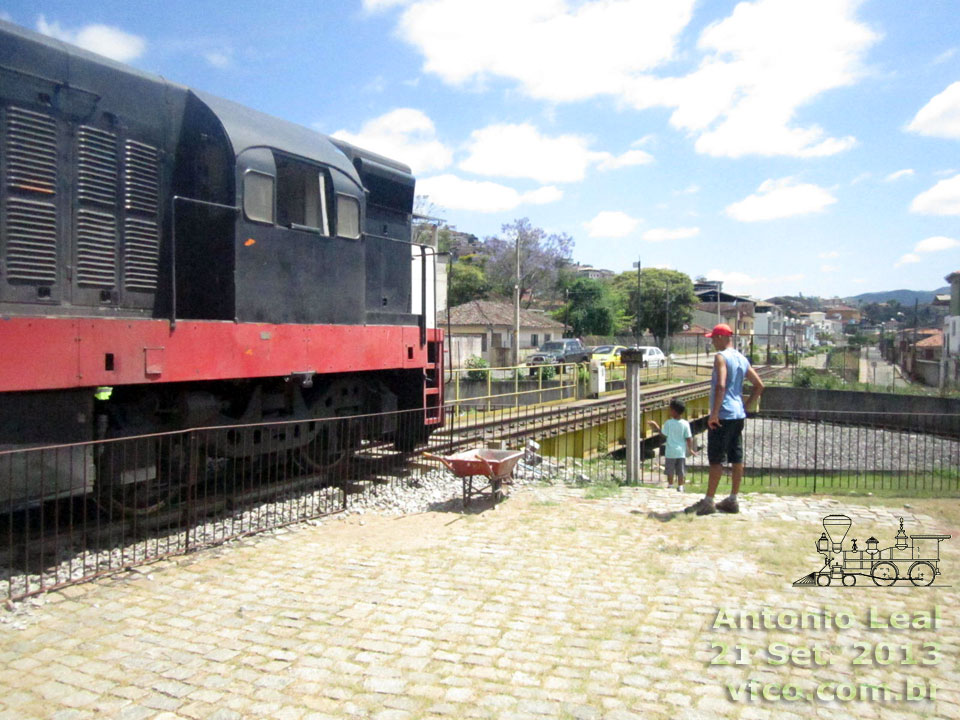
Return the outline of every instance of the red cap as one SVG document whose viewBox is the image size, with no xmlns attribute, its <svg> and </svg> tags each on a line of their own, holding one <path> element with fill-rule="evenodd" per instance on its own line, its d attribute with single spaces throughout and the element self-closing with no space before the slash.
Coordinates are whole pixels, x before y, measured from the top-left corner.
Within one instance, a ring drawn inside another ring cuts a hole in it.
<svg viewBox="0 0 960 720">
<path fill-rule="evenodd" d="M 728 324 L 722 323 L 714 326 L 711 332 L 705 333 L 705 337 L 710 338 L 714 336 L 733 336 L 733 331 Z"/>
</svg>

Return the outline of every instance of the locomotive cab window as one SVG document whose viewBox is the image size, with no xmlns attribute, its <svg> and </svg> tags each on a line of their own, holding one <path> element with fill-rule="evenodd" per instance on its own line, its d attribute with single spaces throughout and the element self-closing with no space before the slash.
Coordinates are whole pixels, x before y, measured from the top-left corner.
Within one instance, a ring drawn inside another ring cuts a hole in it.
<svg viewBox="0 0 960 720">
<path fill-rule="evenodd" d="M 317 231 L 324 235 L 329 235 L 328 206 L 328 183 L 324 170 L 316 166 L 276 154 L 278 196 L 277 201 L 277 225 L 294 229 Z"/>
<path fill-rule="evenodd" d="M 248 219 L 257 222 L 273 224 L 274 220 L 274 178 L 270 175 L 255 171 L 247 171 L 244 176 L 244 189 L 243 201 L 244 213 Z"/>
<path fill-rule="evenodd" d="M 359 201 L 355 198 L 347 195 L 337 194 L 337 234 L 341 237 L 351 239 L 358 239 L 360 236 L 360 208 Z"/>
</svg>

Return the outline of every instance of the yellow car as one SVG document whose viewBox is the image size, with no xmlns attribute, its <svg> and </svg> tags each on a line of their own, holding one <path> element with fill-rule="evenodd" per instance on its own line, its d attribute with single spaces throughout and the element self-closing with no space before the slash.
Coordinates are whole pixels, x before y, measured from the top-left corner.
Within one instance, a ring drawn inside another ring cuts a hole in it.
<svg viewBox="0 0 960 720">
<path fill-rule="evenodd" d="M 610 368 L 623 365 L 621 358 L 621 352 L 627 348 L 623 346 L 615 345 L 601 345 L 593 348 L 591 355 L 591 361 L 597 360 L 603 363 L 605 367 Z"/>
</svg>

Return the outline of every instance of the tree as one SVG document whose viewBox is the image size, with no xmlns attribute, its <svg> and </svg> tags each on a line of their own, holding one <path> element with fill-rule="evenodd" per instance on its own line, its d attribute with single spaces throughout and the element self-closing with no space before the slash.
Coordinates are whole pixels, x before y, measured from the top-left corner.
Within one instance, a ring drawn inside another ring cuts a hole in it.
<svg viewBox="0 0 960 720">
<path fill-rule="evenodd" d="M 448 305 L 452 307 L 474 300 L 487 298 L 490 290 L 490 285 L 481 265 L 475 264 L 468 259 L 455 261 L 450 267 L 449 290 Z"/>
<path fill-rule="evenodd" d="M 625 308 L 627 314 L 634 316 L 633 331 L 638 336 L 648 329 L 661 347 L 666 337 L 668 328 L 671 335 L 682 329 L 683 325 L 690 323 L 694 306 L 699 301 L 693 291 L 693 284 L 689 276 L 678 271 L 644 267 L 641 273 L 640 281 L 641 315 L 640 322 L 636 323 L 637 291 L 637 275 L 635 271 L 623 272 L 613 280 L 614 288 Z"/>
<path fill-rule="evenodd" d="M 567 291 L 569 301 L 563 309 L 564 316 L 570 325 L 575 336 L 590 335 L 611 335 L 614 331 L 617 314 L 615 306 L 616 302 L 612 292 L 606 284 L 594 279 L 580 278 L 573 281 Z"/>
<path fill-rule="evenodd" d="M 516 244 L 519 237 L 520 251 L 520 282 L 521 298 L 525 298 L 525 307 L 529 307 L 534 298 L 558 297 L 558 279 L 563 268 L 569 265 L 574 240 L 566 234 L 547 234 L 544 230 L 532 226 L 528 218 L 521 218 L 510 224 L 503 225 L 500 236 L 487 238 L 485 242 L 485 251 L 488 257 L 485 269 L 494 294 L 504 297 L 511 297 L 516 283 Z"/>
</svg>

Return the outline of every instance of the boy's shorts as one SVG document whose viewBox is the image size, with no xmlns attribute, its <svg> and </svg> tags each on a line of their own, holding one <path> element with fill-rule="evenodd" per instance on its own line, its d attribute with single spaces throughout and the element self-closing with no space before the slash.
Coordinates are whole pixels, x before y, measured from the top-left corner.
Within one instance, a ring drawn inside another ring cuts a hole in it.
<svg viewBox="0 0 960 720">
<path fill-rule="evenodd" d="M 685 477 L 685 458 L 665 458 L 665 471 L 668 477 L 676 476 L 681 477 Z"/>
<path fill-rule="evenodd" d="M 743 453 L 742 432 L 744 424 L 743 419 L 729 420 L 720 420 L 720 427 L 715 429 L 709 429 L 707 435 L 708 462 L 712 465 L 728 462 L 732 464 L 738 464 L 743 462 Z"/>
</svg>

